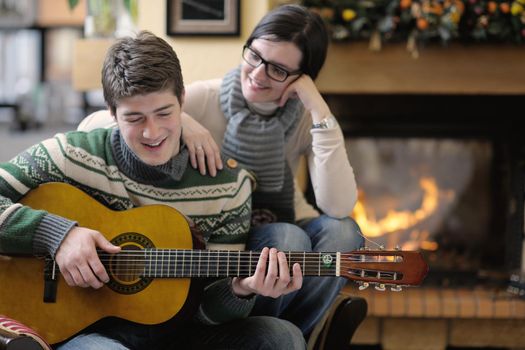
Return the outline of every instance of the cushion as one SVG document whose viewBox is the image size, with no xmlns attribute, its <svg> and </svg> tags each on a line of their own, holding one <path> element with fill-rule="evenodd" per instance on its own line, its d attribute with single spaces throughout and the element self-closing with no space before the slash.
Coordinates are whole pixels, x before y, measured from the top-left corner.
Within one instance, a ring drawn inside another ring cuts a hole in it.
<svg viewBox="0 0 525 350">
<path fill-rule="evenodd" d="M 29 337 L 36 341 L 40 345 L 43 350 L 51 350 L 51 347 L 40 335 L 30 328 L 19 322 L 9 318 L 6 316 L 0 314 L 0 329 L 16 335 L 25 336 Z"/>
</svg>

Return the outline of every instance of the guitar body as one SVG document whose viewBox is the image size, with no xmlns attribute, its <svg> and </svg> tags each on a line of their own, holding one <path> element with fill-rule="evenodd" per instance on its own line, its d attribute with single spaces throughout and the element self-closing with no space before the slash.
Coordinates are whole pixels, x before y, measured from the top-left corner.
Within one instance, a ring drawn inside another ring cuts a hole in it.
<svg viewBox="0 0 525 350">
<path fill-rule="evenodd" d="M 128 281 L 112 276 L 116 289 L 105 286 L 98 290 L 90 288 L 69 287 L 58 271 L 56 298 L 56 302 L 47 303 L 43 301 L 44 289 L 44 259 L 37 259 L 33 257 L 0 257 L 0 314 L 5 314 L 31 327 L 41 334 L 48 342 L 55 343 L 66 339 L 96 321 L 109 316 L 113 316 L 144 324 L 158 324 L 169 320 L 180 312 L 186 301 L 190 288 L 190 278 L 169 279 L 157 278 L 145 282 L 134 279 Z M 101 231 L 109 241 L 116 238 L 125 239 L 120 245 L 142 248 L 141 235 L 147 236 L 154 247 L 173 247 L 183 249 L 192 249 L 193 245 L 192 235 L 186 220 L 179 212 L 169 207 L 160 205 L 147 206 L 124 211 L 114 211 L 110 210 L 83 192 L 70 185 L 58 183 L 50 183 L 30 192 L 21 202 L 35 209 L 41 209 L 77 221 L 79 225 Z"/>
</svg>

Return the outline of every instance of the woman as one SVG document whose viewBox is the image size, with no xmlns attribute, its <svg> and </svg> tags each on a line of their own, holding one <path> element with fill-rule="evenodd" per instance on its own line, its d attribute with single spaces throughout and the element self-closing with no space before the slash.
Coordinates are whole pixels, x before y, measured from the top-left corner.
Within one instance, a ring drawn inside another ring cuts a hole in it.
<svg viewBox="0 0 525 350">
<path fill-rule="evenodd" d="M 242 63 L 222 79 L 196 82 L 186 87 L 184 111 L 192 117 L 183 116 L 183 139 L 189 151 L 192 165 L 205 173 L 206 165 L 212 177 L 222 166 L 218 143 L 224 156 L 233 158 L 256 175 L 258 186 L 253 197 L 252 228 L 246 245 L 246 249 L 259 250 L 267 246 L 286 251 L 349 251 L 359 249 L 363 244 L 363 238 L 356 223 L 348 217 L 357 199 L 355 178 L 345 150 L 343 134 L 335 118 L 313 82 L 324 64 L 328 43 L 328 36 L 322 18 L 299 5 L 285 5 L 268 12 L 256 26 L 242 50 Z M 301 290 L 276 299 L 258 296 L 253 314 L 277 316 L 289 320 L 298 326 L 307 337 L 345 284 L 343 278 L 304 278 Z M 323 212 L 322 216 L 307 203 L 301 191 L 294 189 L 294 176 L 298 171 L 300 159 L 306 157 L 317 207 Z"/>
<path fill-rule="evenodd" d="M 281 250 L 306 251 L 348 251 L 360 248 L 364 242 L 358 227 L 347 215 L 352 211 L 357 195 L 355 178 L 346 153 L 342 132 L 329 108 L 313 82 L 324 63 L 328 44 L 328 36 L 322 18 L 299 5 L 284 5 L 270 12 L 258 23 L 243 48 L 241 65 L 227 74 L 223 79 L 199 82 L 189 85 L 186 90 L 185 111 L 209 130 L 214 140 L 221 144 L 223 155 L 234 158 L 257 175 L 258 185 L 253 198 L 254 210 L 252 224 L 259 225 L 251 229 L 246 248 L 256 250 L 265 246 L 273 246 Z M 300 327 L 304 334 L 308 335 L 344 285 L 345 281 L 339 278 L 315 278 L 305 278 L 302 289 L 295 293 L 278 299 L 258 297 L 254 313 L 281 317 L 291 321 Z M 325 214 L 320 215 L 308 205 L 299 190 L 293 196 L 293 174 L 297 173 L 300 157 L 306 156 L 317 207 Z M 197 140 L 185 140 L 195 164 L 204 162 L 204 151 L 213 149 L 210 139 L 201 137 Z"/>
</svg>

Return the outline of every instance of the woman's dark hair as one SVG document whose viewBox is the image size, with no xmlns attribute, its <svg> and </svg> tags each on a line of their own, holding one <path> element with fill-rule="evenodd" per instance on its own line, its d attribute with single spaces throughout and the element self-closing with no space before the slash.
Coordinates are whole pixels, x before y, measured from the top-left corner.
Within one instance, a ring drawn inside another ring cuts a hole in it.
<svg viewBox="0 0 525 350">
<path fill-rule="evenodd" d="M 135 38 L 127 37 L 120 39 L 108 50 L 102 70 L 102 82 L 104 98 L 112 114 L 115 115 L 118 101 L 123 98 L 171 89 L 181 104 L 184 91 L 184 86 L 179 59 L 171 46 L 164 40 L 147 31 L 141 31 Z"/>
<path fill-rule="evenodd" d="M 282 5 L 271 11 L 264 16 L 257 25 L 247 40 L 246 45 L 250 46 L 253 41 L 260 38 L 273 41 L 285 41 L 294 43 L 303 54 L 300 70 L 315 80 L 325 61 L 329 41 L 326 27 L 321 17 L 317 14 L 308 10 L 306 7 L 298 5 Z"/>
</svg>

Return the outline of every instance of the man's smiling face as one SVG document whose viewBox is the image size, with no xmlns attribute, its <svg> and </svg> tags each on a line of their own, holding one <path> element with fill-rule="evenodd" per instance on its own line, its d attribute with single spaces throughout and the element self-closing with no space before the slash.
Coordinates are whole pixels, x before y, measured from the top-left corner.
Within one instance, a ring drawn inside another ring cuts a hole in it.
<svg viewBox="0 0 525 350">
<path fill-rule="evenodd" d="M 171 89 L 124 98 L 118 101 L 116 111 L 116 120 L 123 138 L 128 146 L 144 163 L 154 166 L 165 164 L 174 156 L 178 154 L 180 150 L 181 126 L 181 105 Z"/>
</svg>

